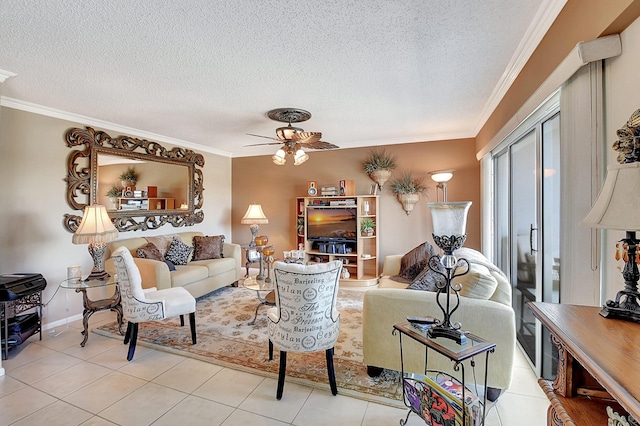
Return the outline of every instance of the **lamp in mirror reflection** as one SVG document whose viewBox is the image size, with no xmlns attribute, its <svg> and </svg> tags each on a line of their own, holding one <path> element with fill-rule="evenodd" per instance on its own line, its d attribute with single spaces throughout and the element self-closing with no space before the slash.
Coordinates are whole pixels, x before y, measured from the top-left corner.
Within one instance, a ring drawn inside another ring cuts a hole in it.
<svg viewBox="0 0 640 426">
<path fill-rule="evenodd" d="M 443 313 L 443 319 L 436 319 L 435 324 L 428 331 L 429 336 L 436 338 L 442 337 L 454 340 L 460 344 L 464 344 L 466 337 L 460 329 L 462 324 L 452 322 L 452 314 L 459 308 L 461 285 L 452 283 L 452 280 L 469 272 L 469 262 L 465 259 L 455 257 L 454 252 L 462 246 L 466 240 L 466 226 L 468 212 L 472 202 L 433 203 L 428 203 L 431 213 L 433 225 L 433 238 L 435 243 L 444 253 L 439 259 L 437 255 L 429 258 L 429 268 L 444 278 L 444 282 L 437 283 L 437 303 Z"/>
<path fill-rule="evenodd" d="M 258 234 L 259 226 L 261 224 L 269 224 L 268 220 L 265 215 L 260 204 L 250 204 L 244 216 L 241 220 L 241 224 L 248 224 L 252 235 L 252 239 L 249 245 L 251 247 L 255 247 L 256 243 L 255 239 Z"/>
<path fill-rule="evenodd" d="M 456 171 L 451 169 L 447 170 L 435 171 L 429 172 L 433 181 L 437 182 L 436 189 L 436 200 L 440 201 L 438 189 L 442 192 L 442 202 L 447 202 L 447 184 L 449 180 L 453 177 L 453 172 Z"/>
<path fill-rule="evenodd" d="M 596 200 L 587 216 L 583 219 L 582 224 L 594 228 L 598 228 L 625 231 L 625 237 L 619 240 L 616 258 L 622 258 L 625 263 L 622 273 L 624 281 L 624 289 L 618 292 L 614 300 L 607 300 L 599 314 L 606 318 L 616 318 L 640 323 L 640 311 L 638 287 L 638 280 L 640 276 L 638 265 L 640 261 L 638 254 L 638 245 L 640 241 L 636 237 L 636 231 L 640 229 L 640 216 L 638 212 L 640 208 L 640 163 L 634 163 L 621 164 L 608 167 L 605 182 Z"/>
<path fill-rule="evenodd" d="M 85 207 L 80 225 L 79 225 L 72 238 L 73 244 L 88 244 L 88 250 L 93 260 L 94 265 L 90 274 L 85 281 L 96 280 L 104 280 L 110 276 L 104 269 L 104 255 L 106 248 L 106 242 L 114 240 L 118 237 L 118 231 L 113 224 L 107 212 L 105 206 L 96 204 Z"/>
</svg>

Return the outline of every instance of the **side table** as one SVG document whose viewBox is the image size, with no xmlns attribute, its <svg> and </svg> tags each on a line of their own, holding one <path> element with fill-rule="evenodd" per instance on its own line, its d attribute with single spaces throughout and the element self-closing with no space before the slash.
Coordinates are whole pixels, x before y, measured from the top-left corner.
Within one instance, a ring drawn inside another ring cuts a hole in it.
<svg viewBox="0 0 640 426">
<path fill-rule="evenodd" d="M 251 322 L 247 323 L 250 325 L 254 325 L 256 321 L 259 308 L 262 306 L 276 306 L 275 296 L 275 292 L 273 284 L 269 282 L 265 282 L 264 280 L 259 280 L 254 277 L 250 277 L 244 280 L 244 287 L 256 291 L 257 297 L 260 303 L 256 306 L 254 318 Z M 264 291 L 268 292 L 263 299 L 261 292 L 266 292 Z"/>
<path fill-rule="evenodd" d="M 427 383 L 429 380 L 428 373 L 447 376 L 449 381 L 461 385 L 456 387 L 458 409 L 464 413 L 469 400 L 465 380 L 465 366 L 463 362 L 470 359 L 471 368 L 475 367 L 475 356 L 485 353 L 485 372 L 483 385 L 484 393 L 481 403 L 481 413 L 477 413 L 479 417 L 477 422 L 467 422 L 467 418 L 463 413 L 461 421 L 462 426 L 471 426 L 471 424 L 478 424 L 483 425 L 486 417 L 487 395 L 487 378 L 489 354 L 494 352 L 496 345 L 470 333 L 465 333 L 467 339 L 465 344 L 459 344 L 452 340 L 443 337 L 433 338 L 428 335 L 426 330 L 422 330 L 407 322 L 394 325 L 393 334 L 399 333 L 401 363 L 403 383 L 403 399 L 405 404 L 409 409 L 406 418 L 400 421 L 400 425 L 405 425 L 412 411 L 430 424 L 429 420 L 443 415 L 442 409 L 443 405 L 438 406 L 435 400 L 439 396 L 434 394 L 433 389 L 438 387 L 432 383 Z M 403 348 L 402 339 L 404 335 L 425 346 L 425 365 L 424 376 L 404 372 Z M 454 364 L 454 371 L 461 370 L 461 380 L 444 373 L 427 369 L 428 363 L 428 354 L 430 349 L 450 359 Z"/>
<path fill-rule="evenodd" d="M 80 345 L 84 347 L 88 339 L 88 319 L 96 312 L 106 310 L 110 310 L 116 312 L 120 335 L 124 335 L 123 326 L 123 312 L 121 304 L 121 296 L 119 286 L 117 281 L 111 277 L 106 280 L 96 280 L 86 281 L 75 279 L 68 279 L 61 282 L 60 287 L 78 292 L 82 292 L 83 298 L 83 329 L 82 333 L 84 337 Z M 91 300 L 88 295 L 87 290 L 106 287 L 115 286 L 115 290 L 113 296 L 105 299 Z"/>
</svg>

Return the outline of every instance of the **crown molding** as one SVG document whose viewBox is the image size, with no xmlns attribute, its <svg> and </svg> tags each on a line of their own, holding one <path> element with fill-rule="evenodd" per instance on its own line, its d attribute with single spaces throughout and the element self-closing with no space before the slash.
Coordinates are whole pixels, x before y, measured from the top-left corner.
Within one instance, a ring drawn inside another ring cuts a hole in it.
<svg viewBox="0 0 640 426">
<path fill-rule="evenodd" d="M 60 119 L 70 121 L 84 125 L 117 132 L 137 137 L 166 143 L 198 151 L 202 151 L 213 154 L 228 157 L 232 156 L 230 152 L 225 151 L 178 139 L 110 122 L 78 114 L 68 112 L 24 101 L 3 96 L 0 99 L 0 106 L 16 109 L 37 114 Z"/>
<path fill-rule="evenodd" d="M 536 15 L 524 35 L 505 71 L 489 97 L 474 127 L 474 133 L 477 135 L 505 95 L 529 59 L 532 54 L 559 14 L 567 2 L 567 0 L 544 0 Z"/>
<path fill-rule="evenodd" d="M 12 72 L 0 69 L 0 83 L 2 83 L 8 78 L 16 76 L 17 74 Z"/>
</svg>

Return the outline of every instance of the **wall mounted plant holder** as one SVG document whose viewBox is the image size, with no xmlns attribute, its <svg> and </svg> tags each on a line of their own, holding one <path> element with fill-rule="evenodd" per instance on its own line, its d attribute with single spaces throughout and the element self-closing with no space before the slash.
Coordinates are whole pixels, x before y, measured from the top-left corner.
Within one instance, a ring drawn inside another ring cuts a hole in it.
<svg viewBox="0 0 640 426">
<path fill-rule="evenodd" d="M 404 211 L 408 215 L 413 211 L 415 204 L 419 201 L 420 193 L 402 193 L 397 195 L 397 199 L 402 205 Z"/>
</svg>

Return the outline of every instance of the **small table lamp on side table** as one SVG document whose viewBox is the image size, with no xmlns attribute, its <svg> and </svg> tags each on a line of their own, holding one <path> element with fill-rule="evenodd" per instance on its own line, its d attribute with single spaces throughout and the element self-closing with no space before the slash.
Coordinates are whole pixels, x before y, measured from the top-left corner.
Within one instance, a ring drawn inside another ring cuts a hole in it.
<svg viewBox="0 0 640 426">
<path fill-rule="evenodd" d="M 250 230 L 252 235 L 252 239 L 250 243 L 250 247 L 255 247 L 256 243 L 255 239 L 258 234 L 259 226 L 261 224 L 269 224 L 268 220 L 265 215 L 260 204 L 250 204 L 244 216 L 241 220 L 241 224 L 250 224 Z"/>
<path fill-rule="evenodd" d="M 82 220 L 72 238 L 73 244 L 88 244 L 88 250 L 93 259 L 94 266 L 90 274 L 85 280 L 104 280 L 110 276 L 104 269 L 104 255 L 106 247 L 106 242 L 114 240 L 118 237 L 118 231 L 114 226 L 104 206 L 100 205 L 85 206 Z"/>
</svg>

